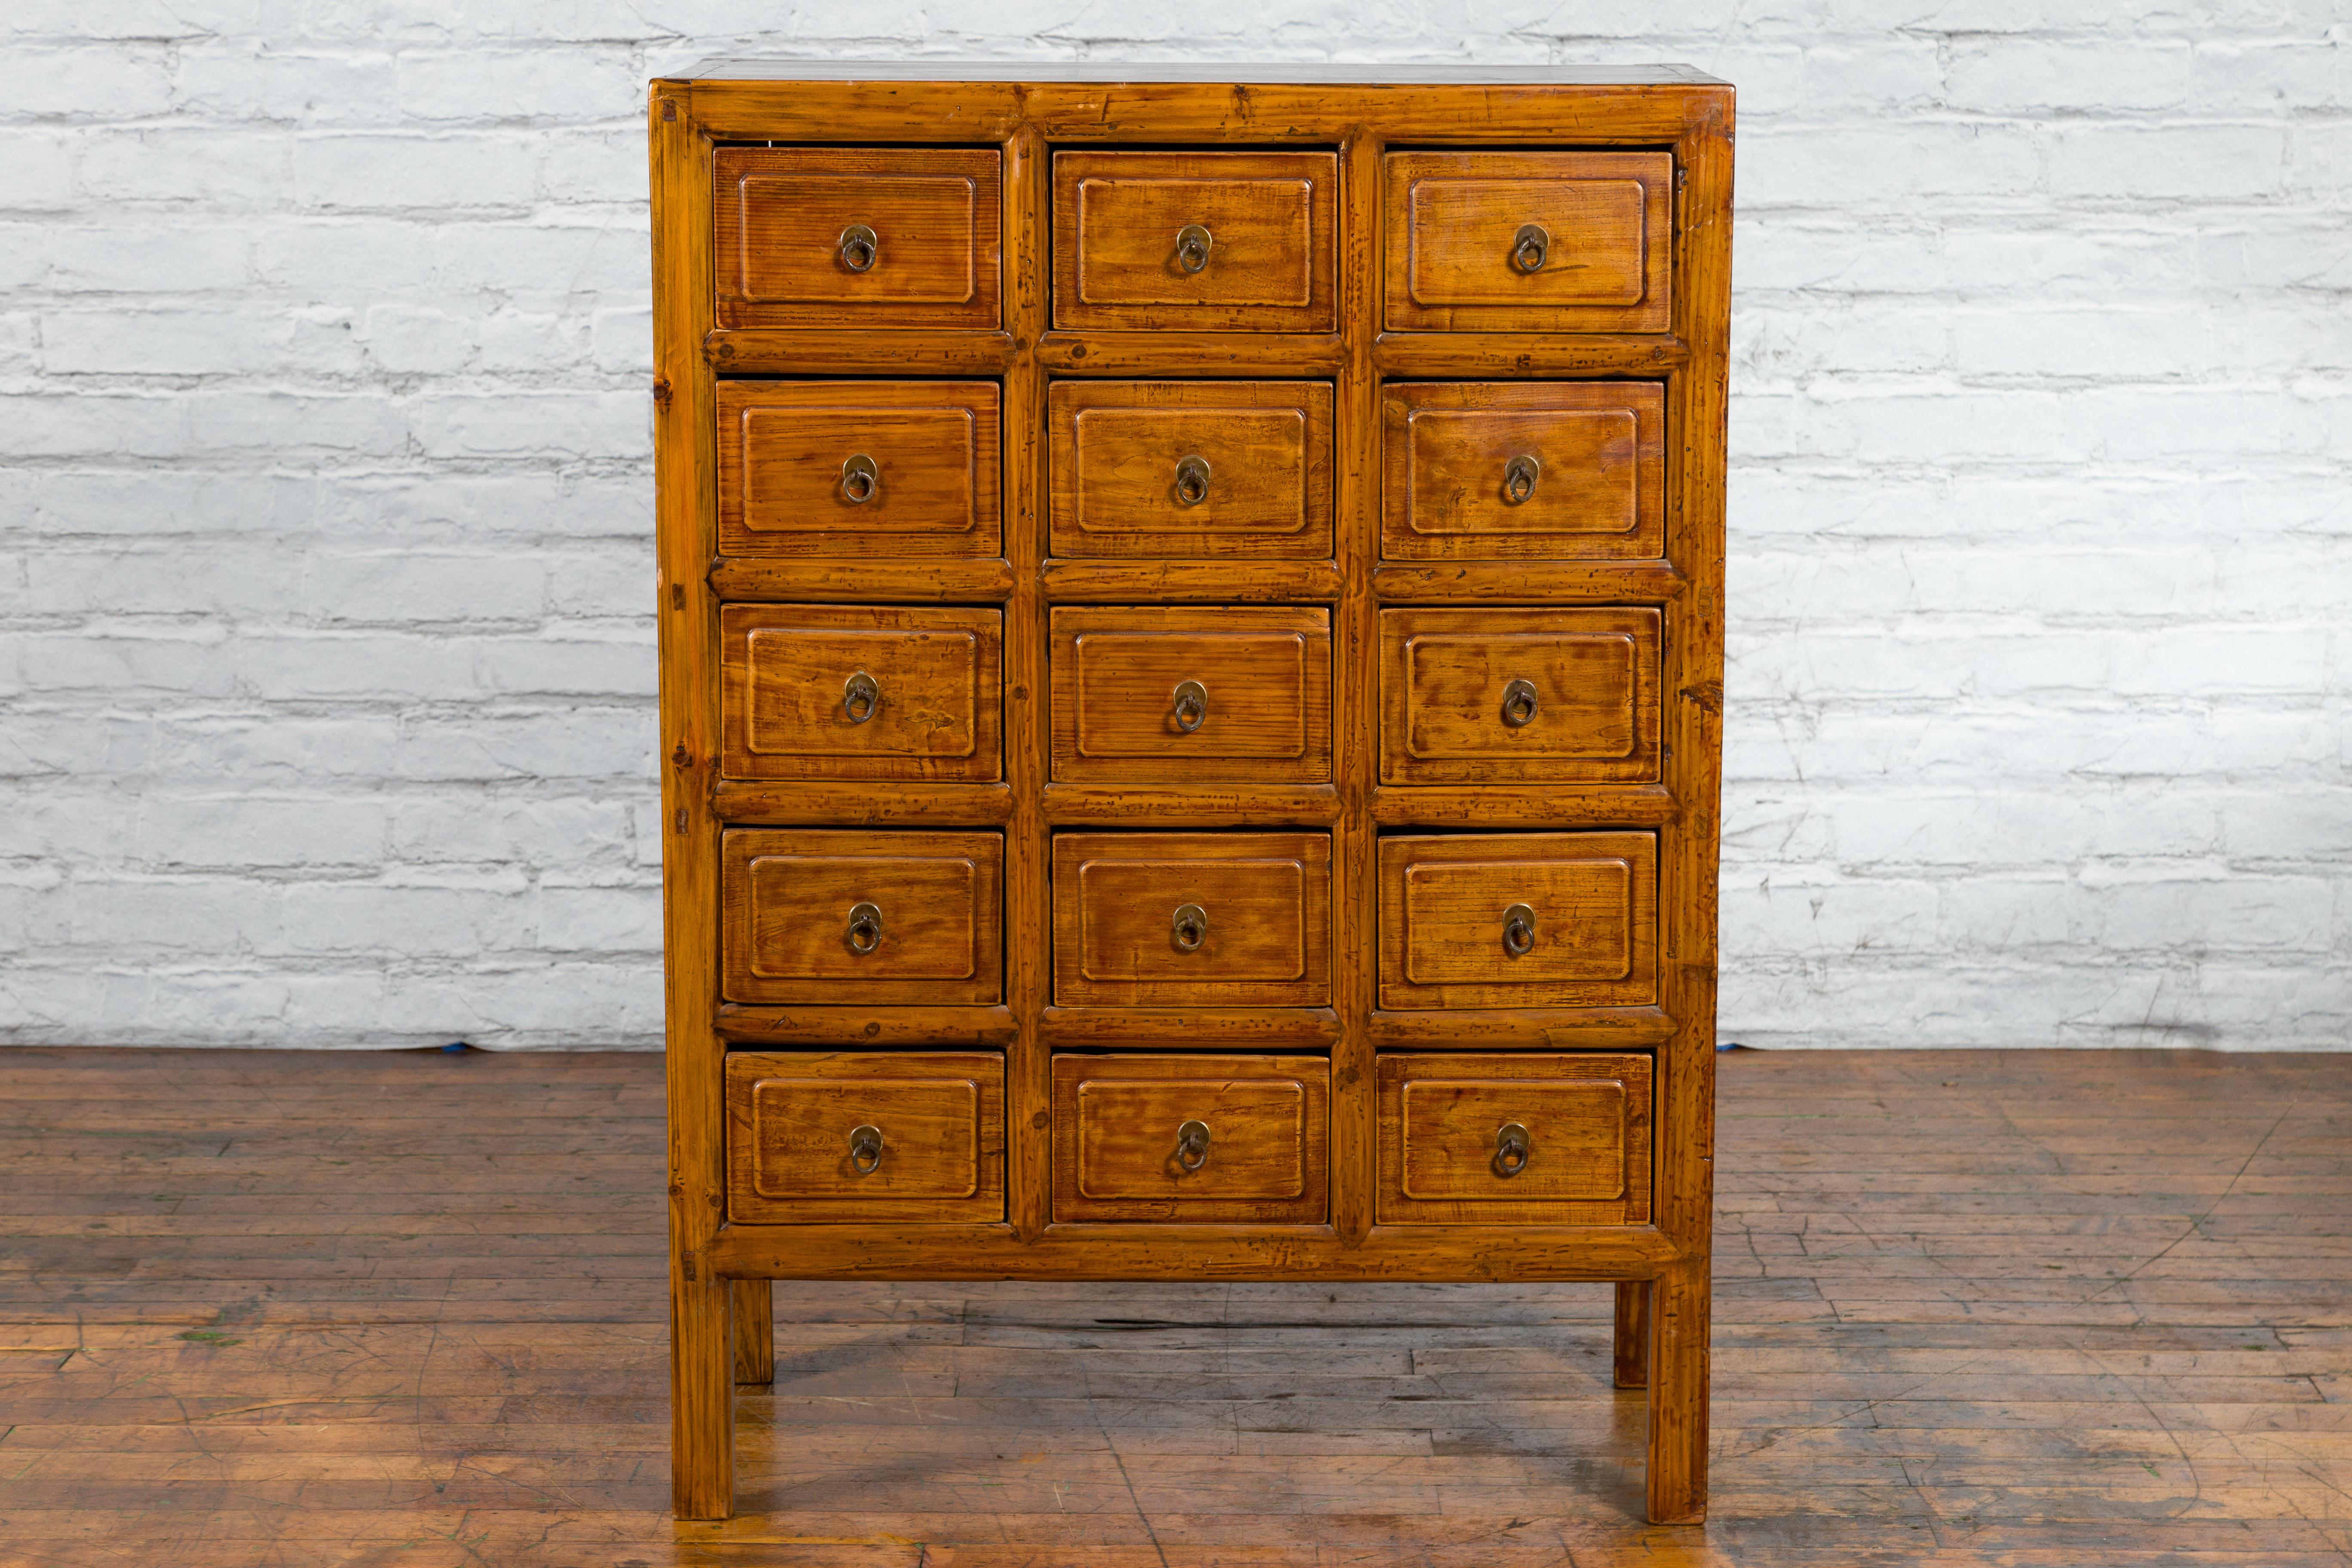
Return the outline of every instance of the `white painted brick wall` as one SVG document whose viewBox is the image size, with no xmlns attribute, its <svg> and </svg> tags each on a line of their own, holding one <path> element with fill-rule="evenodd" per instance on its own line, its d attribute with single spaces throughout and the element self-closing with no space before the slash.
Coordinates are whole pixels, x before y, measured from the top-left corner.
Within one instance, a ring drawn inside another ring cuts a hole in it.
<svg viewBox="0 0 2352 1568">
<path fill-rule="evenodd" d="M 710 54 L 1693 62 L 1741 87 L 1722 1022 L 1726 1039 L 1825 1046 L 2123 1044 L 2339 1047 L 2352 1020 L 2352 800 L 2346 744 L 2352 537 L 2352 16 L 2327 0 L 1696 0 L 1381 5 L 1148 0 L 1054 9 L 1028 0 L 784 9 L 767 35 L 730 35 L 750 13 L 705 0 L 8 1 L 0 34 L 0 1038 L 46 1043 L 650 1045 L 658 1037 L 643 81 Z"/>
</svg>

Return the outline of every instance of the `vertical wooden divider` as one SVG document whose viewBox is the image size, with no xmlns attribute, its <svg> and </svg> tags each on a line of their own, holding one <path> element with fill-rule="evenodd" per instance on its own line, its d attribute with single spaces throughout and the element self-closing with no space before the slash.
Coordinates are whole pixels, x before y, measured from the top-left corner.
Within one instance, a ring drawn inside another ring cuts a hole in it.
<svg viewBox="0 0 2352 1568">
<path fill-rule="evenodd" d="M 1024 121 L 1013 129 L 1003 149 L 1004 327 L 1014 342 L 1003 388 L 1004 539 L 1013 583 L 1004 627 L 1006 774 L 1013 802 L 1005 847 L 1007 996 L 1019 1031 L 1007 1060 L 1008 1218 L 1024 1241 L 1040 1236 L 1050 1218 L 1051 1061 L 1040 1029 L 1049 976 L 1042 946 L 1048 928 L 1048 840 L 1043 795 L 1048 762 L 1046 628 L 1044 598 L 1045 377 L 1036 357 L 1049 307 L 1045 266 L 1048 250 L 1049 155 L 1038 127 Z"/>
<path fill-rule="evenodd" d="M 1376 1177 L 1374 1066 L 1369 1031 L 1375 993 L 1376 841 L 1370 812 L 1378 763 L 1378 637 L 1370 580 L 1379 538 L 1379 379 L 1371 360 L 1381 311 L 1379 268 L 1382 239 L 1381 141 L 1367 128 L 1357 126 L 1343 140 L 1340 154 L 1341 330 L 1344 359 L 1336 388 L 1335 550 L 1342 584 L 1336 637 L 1341 679 L 1333 684 L 1340 721 L 1334 726 L 1335 775 L 1341 801 L 1333 854 L 1333 997 L 1342 1033 L 1332 1051 L 1333 1226 L 1344 1246 L 1360 1245 L 1373 1224 Z"/>
<path fill-rule="evenodd" d="M 665 82 L 649 96 L 656 316 L 655 434 L 659 546 L 657 603 L 662 723 L 661 757 L 667 1055 L 674 1508 L 681 1520 L 719 1520 L 732 1513 L 734 1350 L 730 1285 L 711 1272 L 710 1246 L 724 1217 L 723 1045 L 717 1035 L 719 826 L 709 802 L 718 746 L 717 611 L 705 573 L 716 548 L 716 477 L 708 444 L 715 387 L 701 345 L 711 325 L 710 257 L 713 155 L 685 89 Z"/>
</svg>

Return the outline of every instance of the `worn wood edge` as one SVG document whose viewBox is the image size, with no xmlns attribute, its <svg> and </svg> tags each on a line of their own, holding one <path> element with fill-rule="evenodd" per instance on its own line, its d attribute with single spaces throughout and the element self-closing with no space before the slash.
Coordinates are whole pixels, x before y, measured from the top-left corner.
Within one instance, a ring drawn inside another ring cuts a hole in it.
<svg viewBox="0 0 2352 1568">
<path fill-rule="evenodd" d="M 721 374 L 809 374 L 886 376 L 908 373 L 997 374 L 1010 363 L 1017 351 L 1011 334 L 943 328 L 893 330 L 878 327 L 856 331 L 763 328 L 715 328 L 703 338 L 704 358 Z"/>
<path fill-rule="evenodd" d="M 1006 1005 L 938 1005 L 884 1008 L 781 1006 L 728 1003 L 719 1006 L 714 1026 L 719 1037 L 732 1045 L 776 1045 L 822 1047 L 946 1047 L 1003 1049 L 1013 1044 L 1018 1031 L 1013 1011 Z"/>
<path fill-rule="evenodd" d="M 1115 822 L 1191 827 L 1237 826 L 1328 826 L 1339 819 L 1340 808 L 1339 789 L 1330 784 L 1162 786 L 1106 785 L 1054 783 L 1044 789 L 1045 819 L 1054 826 Z"/>
<path fill-rule="evenodd" d="M 1670 604 L 1682 599 L 1691 584 L 1670 562 L 1592 563 L 1531 559 L 1527 561 L 1432 562 L 1382 561 L 1371 572 L 1372 595 L 1383 604 L 1434 604 L 1469 602 L 1539 606 L 1567 604 Z"/>
<path fill-rule="evenodd" d="M 1052 331 L 1041 337 L 1035 353 L 1040 365 L 1064 376 L 1141 376 L 1187 378 L 1242 374 L 1292 380 L 1331 375 L 1344 361 L 1340 337 L 1335 334 L 1281 331 Z"/>
<path fill-rule="evenodd" d="M 1631 1006 L 1617 1008 L 1543 1008 L 1481 1010 L 1374 1010 L 1369 1023 L 1370 1037 L 1377 1048 L 1449 1049 L 1472 1050 L 1510 1047 L 1612 1049 L 1658 1047 L 1672 1039 L 1678 1024 L 1663 1007 Z"/>
<path fill-rule="evenodd" d="M 707 582 L 720 599 L 732 602 L 916 603 L 1004 601 L 1013 594 L 1014 579 L 1009 561 L 996 557 L 881 558 L 766 558 L 740 556 L 715 557 L 707 569 Z"/>
<path fill-rule="evenodd" d="M 1665 784 L 1607 785 L 1529 784 L 1513 780 L 1488 785 L 1470 786 L 1417 785 L 1381 786 L 1373 791 L 1371 818 L 1383 827 L 1415 826 L 1433 827 L 1480 826 L 1499 829 L 1563 829 L 1658 826 L 1678 821 L 1683 808 Z"/>
<path fill-rule="evenodd" d="M 1511 333 L 1507 332 L 1393 331 L 1381 332 L 1373 342 L 1373 363 L 1381 374 L 1399 377 L 1458 376 L 1483 379 L 1566 378 L 1666 373 L 1688 363 L 1690 349 L 1680 337 L 1646 333 Z"/>
<path fill-rule="evenodd" d="M 1348 1247 L 1329 1226 L 1250 1226 L 1228 1224 L 1090 1223 L 1046 1225 L 1034 1242 L 1022 1242 L 1010 1225 L 905 1225 L 727 1226 L 718 1233 L 713 1264 L 725 1277 L 791 1279 L 1015 1280 L 1428 1281 L 1433 1282 L 1605 1281 L 1655 1279 L 1680 1256 L 1655 1226 L 1372 1226 L 1360 1243 Z"/>
<path fill-rule="evenodd" d="M 738 826 L 854 826 L 908 824 L 944 826 L 997 826 L 1009 822 L 1014 807 L 1011 784 L 819 781 L 727 781 L 713 785 L 711 807 L 722 823 Z"/>
<path fill-rule="evenodd" d="M 1254 1009 L 1250 1008 L 1192 1008 L 1047 1007 L 1042 1016 L 1042 1035 L 1049 1046 L 1063 1049 L 1140 1046 L 1155 1048 L 1204 1049 L 1286 1046 L 1328 1047 L 1341 1037 L 1339 1015 L 1331 1008 Z"/>
<path fill-rule="evenodd" d="M 1171 604 L 1332 603 L 1340 597 L 1345 584 L 1338 566 L 1330 560 L 1223 562 L 1171 560 L 1098 560 L 1055 556 L 1043 563 L 1045 598 L 1055 603 L 1126 604 L 1140 601 Z"/>
</svg>

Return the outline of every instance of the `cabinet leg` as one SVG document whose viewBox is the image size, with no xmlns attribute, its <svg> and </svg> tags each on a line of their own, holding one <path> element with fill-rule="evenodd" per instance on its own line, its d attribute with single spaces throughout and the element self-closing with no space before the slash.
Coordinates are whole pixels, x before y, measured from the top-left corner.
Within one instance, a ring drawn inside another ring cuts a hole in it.
<svg viewBox="0 0 2352 1568">
<path fill-rule="evenodd" d="M 733 1452 L 734 1348 L 731 1342 L 732 1289 L 727 1279 L 679 1279 L 674 1276 L 672 1284 L 673 1505 L 677 1518 L 688 1521 L 719 1521 L 730 1517 L 733 1510 Z"/>
<path fill-rule="evenodd" d="M 1647 1281 L 1618 1282 L 1615 1286 L 1613 1354 L 1613 1384 L 1620 1389 L 1638 1389 L 1646 1386 L 1649 1346 L 1651 1287 Z"/>
<path fill-rule="evenodd" d="M 1706 1257 L 1678 1262 L 1649 1286 L 1650 1332 L 1646 1509 L 1653 1524 L 1677 1524 L 1704 1522 L 1706 1509 L 1709 1427 L 1709 1342 L 1710 1285 Z"/>
<path fill-rule="evenodd" d="M 766 1385 L 774 1382 L 774 1361 L 772 1282 L 766 1279 L 738 1279 L 731 1281 L 733 1322 L 732 1327 L 734 1381 L 738 1385 Z"/>
</svg>

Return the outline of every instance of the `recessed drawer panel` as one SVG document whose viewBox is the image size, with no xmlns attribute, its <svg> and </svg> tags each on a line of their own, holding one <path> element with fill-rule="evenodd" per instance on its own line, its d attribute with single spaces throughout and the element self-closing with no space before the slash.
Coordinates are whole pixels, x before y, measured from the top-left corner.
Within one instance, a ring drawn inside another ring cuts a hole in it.
<svg viewBox="0 0 2352 1568">
<path fill-rule="evenodd" d="M 718 324 L 723 328 L 845 327 L 996 330 L 1000 327 L 1001 153 L 992 149 L 721 148 L 717 151 L 713 262 Z"/>
<path fill-rule="evenodd" d="M 1380 1224 L 1546 1223 L 1580 1225 L 1644 1223 L 1649 1216 L 1652 1064 L 1647 1056 L 1626 1054 L 1491 1055 L 1384 1053 L 1379 1059 L 1377 1111 L 1381 1184 L 1376 1215 Z"/>
<path fill-rule="evenodd" d="M 1048 391 L 1051 457 L 1050 549 L 1061 557 L 1323 558 L 1331 553 L 1331 387 L 1310 382 L 1060 382 Z"/>
<path fill-rule="evenodd" d="M 726 380 L 717 386 L 720 551 L 730 555 L 813 556 L 993 555 L 999 552 L 999 389 L 994 383 L 852 381 L 817 383 Z"/>
<path fill-rule="evenodd" d="M 723 770 L 729 777 L 769 779 L 843 779 L 991 782 L 1001 777 L 1001 612 L 992 608 L 734 605 L 720 607 Z"/>
<path fill-rule="evenodd" d="M 1058 606 L 1052 611 L 1053 779 L 1062 782 L 1168 781 L 1326 782 L 1329 777 L 1329 636 L 1328 610 L 1284 607 L 1116 608 Z"/>
<path fill-rule="evenodd" d="M 872 832 L 745 828 L 726 831 L 722 842 L 724 986 L 727 999 L 743 1003 L 866 1005 L 902 1004 L 992 1004 L 999 1000 L 1002 837 L 992 833 Z"/>
<path fill-rule="evenodd" d="M 1644 1005 L 1656 999 L 1656 836 L 1646 832 L 1389 837 L 1381 840 L 1381 1005 L 1397 1009 Z"/>
<path fill-rule="evenodd" d="M 1381 782 L 1391 784 L 1647 782 L 1659 777 L 1661 613 L 1654 608 L 1498 611 L 1405 608 L 1381 613 Z"/>
<path fill-rule="evenodd" d="M 1328 332 L 1336 331 L 1334 242 L 1338 159 L 1329 153 L 1133 153 L 1062 152 L 1054 158 L 1055 324 L 1076 331 L 1155 329 Z"/>
<path fill-rule="evenodd" d="M 1003 1076 L 1002 1057 L 980 1053 L 735 1052 L 726 1060 L 730 1217 L 738 1223 L 772 1224 L 877 1221 L 1001 1221 L 1003 1216 Z"/>
<path fill-rule="evenodd" d="M 1387 325 L 1391 331 L 1665 332 L 1672 327 L 1668 285 L 1672 158 L 1665 153 L 1414 153 L 1387 155 Z"/>
<path fill-rule="evenodd" d="M 1505 560 L 1525 558 L 1601 561 L 1652 560 L 1664 554 L 1664 392 L 1651 383 L 1432 383 L 1390 384 L 1383 389 L 1383 554 L 1390 559 Z"/>
<path fill-rule="evenodd" d="M 1297 833 L 1074 833 L 1055 836 L 1052 855 L 1054 995 L 1060 1005 L 1211 1005 L 1319 1006 L 1328 1004 L 1329 836 Z"/>
<path fill-rule="evenodd" d="M 1060 1055 L 1054 1058 L 1055 1221 L 1320 1222 L 1327 1213 L 1328 1091 L 1327 1061 L 1310 1057 L 1109 1057 Z"/>
</svg>

